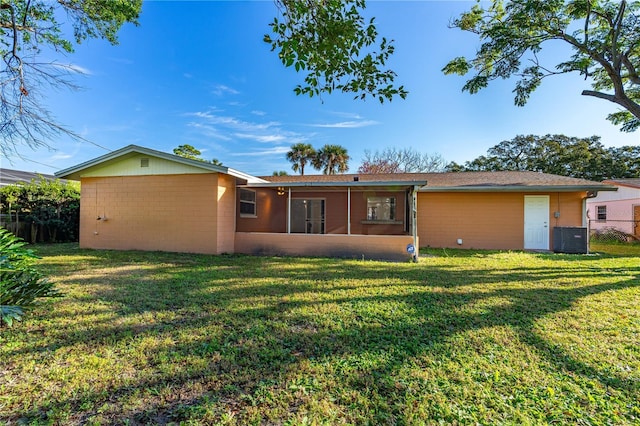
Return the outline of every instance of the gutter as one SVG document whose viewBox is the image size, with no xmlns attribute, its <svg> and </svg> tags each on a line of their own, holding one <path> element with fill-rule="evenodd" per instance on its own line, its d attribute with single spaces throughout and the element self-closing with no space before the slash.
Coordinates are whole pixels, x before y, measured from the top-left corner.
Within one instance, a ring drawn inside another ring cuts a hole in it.
<svg viewBox="0 0 640 426">
<path fill-rule="evenodd" d="M 246 185 L 240 185 L 240 187 L 249 188 L 276 188 L 280 187 L 289 188 L 307 188 L 311 187 L 316 188 L 339 187 L 386 187 L 390 186 L 405 187 L 424 187 L 428 181 L 347 181 L 341 181 L 337 182 L 277 182 L 255 183 L 250 182 Z"/>
<path fill-rule="evenodd" d="M 586 191 L 590 192 L 607 191 L 618 191 L 616 186 L 604 185 L 515 185 L 493 186 L 489 185 L 473 186 L 451 186 L 433 187 L 431 186 L 419 188 L 419 192 L 567 192 Z"/>
</svg>

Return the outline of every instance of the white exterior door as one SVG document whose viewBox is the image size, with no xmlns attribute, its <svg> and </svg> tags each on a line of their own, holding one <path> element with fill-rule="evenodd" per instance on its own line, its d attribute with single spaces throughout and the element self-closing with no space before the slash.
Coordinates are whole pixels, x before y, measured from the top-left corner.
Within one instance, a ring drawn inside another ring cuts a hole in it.
<svg viewBox="0 0 640 426">
<path fill-rule="evenodd" d="M 549 196 L 545 195 L 537 196 L 524 196 L 524 248 L 534 250 L 549 250 Z"/>
</svg>

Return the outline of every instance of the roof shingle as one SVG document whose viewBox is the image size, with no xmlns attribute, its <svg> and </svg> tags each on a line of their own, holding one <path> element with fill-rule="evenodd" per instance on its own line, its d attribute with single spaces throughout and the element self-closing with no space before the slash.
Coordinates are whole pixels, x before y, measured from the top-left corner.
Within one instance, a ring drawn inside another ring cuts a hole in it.
<svg viewBox="0 0 640 426">
<path fill-rule="evenodd" d="M 626 186 L 636 188 L 640 188 L 640 178 L 629 178 L 625 179 L 613 179 L 604 181 L 603 183 Z"/>
<path fill-rule="evenodd" d="M 609 187 L 601 183 L 577 178 L 527 171 L 498 171 L 494 172 L 458 172 L 424 173 L 374 174 L 307 175 L 303 176 L 265 176 L 261 179 L 276 183 L 291 183 L 312 182 L 325 183 L 354 181 L 354 177 L 358 177 L 360 182 L 388 181 L 427 181 L 427 188 L 441 188 L 454 187 L 458 188 L 489 187 L 552 187 L 556 186 L 561 187 L 573 186 L 580 187 Z"/>
</svg>

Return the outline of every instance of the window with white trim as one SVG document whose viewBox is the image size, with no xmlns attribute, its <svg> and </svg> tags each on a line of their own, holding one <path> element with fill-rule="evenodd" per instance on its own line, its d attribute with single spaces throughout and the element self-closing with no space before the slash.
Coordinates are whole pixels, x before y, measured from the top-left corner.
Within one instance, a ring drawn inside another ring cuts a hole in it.
<svg viewBox="0 0 640 426">
<path fill-rule="evenodd" d="M 372 221 L 392 221 L 396 220 L 396 197 L 367 197 L 367 220 Z"/>
<path fill-rule="evenodd" d="M 256 203 L 256 191 L 247 189 L 241 188 L 239 193 L 240 203 L 240 215 L 247 217 L 253 217 L 257 216 Z"/>
</svg>

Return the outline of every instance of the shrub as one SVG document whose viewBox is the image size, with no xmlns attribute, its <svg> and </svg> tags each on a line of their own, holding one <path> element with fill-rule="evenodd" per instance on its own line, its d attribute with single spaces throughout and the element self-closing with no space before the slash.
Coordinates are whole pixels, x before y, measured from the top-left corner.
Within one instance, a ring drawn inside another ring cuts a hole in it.
<svg viewBox="0 0 640 426">
<path fill-rule="evenodd" d="M 57 289 L 39 272 L 33 266 L 34 261 L 38 257 L 30 250 L 25 248 L 26 244 L 22 239 L 16 237 L 4 228 L 0 228 L 0 326 L 5 324 L 11 327 L 14 320 L 20 320 L 24 314 L 24 310 L 30 308 L 36 304 L 36 299 L 47 297 L 57 297 L 61 296 Z"/>
<path fill-rule="evenodd" d="M 629 242 L 633 240 L 633 236 L 615 228 L 609 227 L 601 229 L 594 230 L 591 236 L 591 241 L 602 242 Z"/>
<path fill-rule="evenodd" d="M 79 210 L 80 188 L 77 182 L 68 182 L 64 183 L 59 180 L 51 181 L 41 177 L 28 183 L 18 183 L 0 188 L 0 208 L 6 219 L 7 226 L 14 234 L 32 242 L 56 242 L 77 241 L 79 232 Z"/>
</svg>

